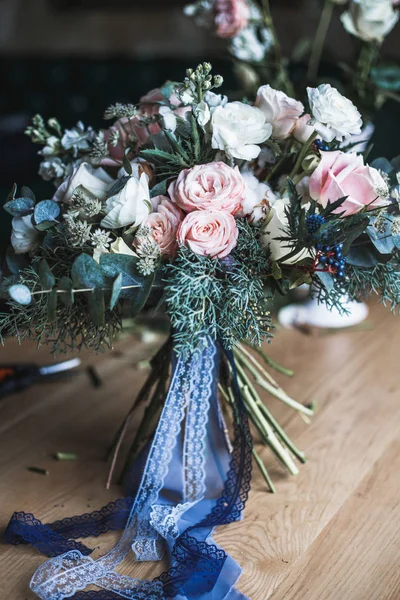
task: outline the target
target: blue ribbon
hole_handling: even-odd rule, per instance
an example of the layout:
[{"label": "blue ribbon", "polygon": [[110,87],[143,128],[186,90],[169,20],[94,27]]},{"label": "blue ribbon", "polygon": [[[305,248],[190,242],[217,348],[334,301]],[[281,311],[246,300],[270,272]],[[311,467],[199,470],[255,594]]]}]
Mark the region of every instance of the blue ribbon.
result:
[{"label": "blue ribbon", "polygon": [[[234,440],[232,454],[228,453],[219,411],[217,387],[220,352],[210,340],[210,347],[214,349],[214,355],[207,348],[201,355],[193,356],[184,364],[175,358],[170,389],[156,434],[154,444],[165,427],[168,411],[178,399],[182,410],[186,410],[186,430],[181,429],[183,414],[175,422],[178,433],[167,473],[163,477],[163,486],[156,503],[151,505],[151,517],[144,511],[135,512],[135,502],[139,502],[144,492],[140,484],[136,498],[128,497],[109,504],[99,511],[45,525],[28,513],[14,513],[5,533],[5,540],[11,544],[30,543],[49,557],[61,556],[54,573],[60,570],[94,570],[97,562],[89,558],[91,550],[77,540],[126,527],[124,536],[135,519],[136,537],[132,546],[136,554],[143,552],[143,559],[156,558],[160,542],[164,537],[172,565],[170,569],[143,588],[138,580],[120,581],[113,571],[105,576],[95,574],[95,584],[105,588],[98,591],[78,591],[71,597],[75,600],[115,600],[121,597],[155,599],[175,598],[192,600],[221,599],[237,600],[246,598],[233,587],[241,572],[236,562],[212,541],[211,534],[214,527],[240,519],[250,489],[252,454],[252,444],[247,415],[238,385],[234,359],[232,352],[224,351],[225,364],[230,365],[232,374],[234,427]],[[34,576],[32,589],[39,594],[47,566],[46,562]],[[146,480],[147,488],[152,485],[152,462],[148,460],[142,480]],[[203,415],[198,409],[207,406],[207,415]],[[197,477],[197,469],[206,471],[202,477]],[[51,598],[43,592],[42,598]],[[208,378],[212,384],[207,387]]]}]

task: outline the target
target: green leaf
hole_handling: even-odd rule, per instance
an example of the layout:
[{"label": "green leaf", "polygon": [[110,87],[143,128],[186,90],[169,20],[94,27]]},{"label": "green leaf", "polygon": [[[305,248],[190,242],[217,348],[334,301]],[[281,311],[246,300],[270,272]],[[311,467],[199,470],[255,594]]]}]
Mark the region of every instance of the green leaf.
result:
[{"label": "green leaf", "polygon": [[290,280],[290,284],[289,289],[294,289],[304,284],[310,284],[312,283],[312,279],[310,273],[298,270],[295,270],[291,272],[289,282]]},{"label": "green leaf", "polygon": [[34,207],[34,201],[30,198],[21,198],[23,197],[6,202],[4,205],[4,209],[10,214],[15,217],[22,217],[27,215],[31,213]]},{"label": "green leaf", "polygon": [[133,171],[132,170],[132,166],[125,152],[123,159],[123,166],[128,176],[132,176]]},{"label": "green leaf", "polygon": [[168,179],[164,179],[164,180],[158,183],[151,189],[150,194],[151,198],[153,198],[159,195],[166,195],[167,191],[167,185]]},{"label": "green leaf", "polygon": [[119,273],[119,274],[114,281],[112,287],[112,291],[110,303],[110,309],[113,310],[117,302],[121,292],[122,282],[122,273]]},{"label": "green leaf", "polygon": [[[392,216],[387,215],[386,220],[387,218],[385,230],[382,234],[372,225],[366,228],[366,233],[369,235],[370,239],[380,254],[391,254],[395,245],[394,240],[390,232],[390,228],[392,220]],[[376,220],[372,219],[372,223]]]},{"label": "green leaf", "polygon": [[364,247],[353,247],[347,255],[346,258],[346,262],[354,266],[367,268],[371,268],[375,266],[379,262],[374,252],[370,248]]},{"label": "green leaf", "polygon": [[320,280],[324,287],[328,293],[332,291],[334,287],[334,280],[331,274],[325,271],[318,271],[319,270],[315,271],[315,273]]},{"label": "green leaf", "polygon": [[125,176],[124,176],[119,179],[112,185],[107,194],[107,198],[109,198],[119,193],[125,186],[130,177],[129,175]]},{"label": "green leaf", "polygon": [[143,284],[139,291],[137,290],[133,298],[130,308],[130,314],[132,318],[135,318],[141,311],[144,307],[149,296],[153,283],[155,275],[153,272],[152,274],[144,278]]},{"label": "green leaf", "polygon": [[28,267],[29,264],[25,256],[20,254],[16,254],[12,246],[9,246],[6,253],[6,263],[9,270],[12,274],[16,274],[20,271]]},{"label": "green leaf", "polygon": [[90,255],[83,253],[76,258],[72,266],[71,275],[74,286],[80,288],[95,288],[104,286],[105,282],[103,273],[99,265]]},{"label": "green leaf", "polygon": [[386,65],[384,66],[378,66],[371,69],[371,77],[374,83],[380,88],[384,90],[395,91],[400,91],[400,65]]},{"label": "green leaf", "polygon": [[31,293],[29,289],[26,285],[20,284],[16,284],[8,287],[8,292],[11,298],[16,302],[22,305],[28,305],[32,302],[32,297]]},{"label": "green leaf", "polygon": [[55,278],[46,260],[42,259],[39,263],[38,269],[38,273],[41,285],[44,290],[52,290],[55,284]]},{"label": "green leaf", "polygon": [[119,254],[113,254],[103,254],[100,258],[100,268],[105,277],[110,279],[115,280],[120,273],[122,276],[121,286],[134,286],[132,289],[122,290],[121,297],[127,298],[136,293],[138,289],[140,289],[143,284],[144,278],[137,270],[137,266],[138,258],[134,256]]},{"label": "green leaf", "polygon": [[389,160],[384,157],[380,157],[373,160],[370,166],[381,171],[382,171],[387,174],[390,175],[394,168],[392,164],[389,161]]},{"label": "green leaf", "polygon": [[30,188],[26,186],[22,186],[21,189],[21,193],[23,197],[32,199],[34,203],[36,202],[36,198],[34,193]]},{"label": "green leaf", "polygon": [[60,207],[58,203],[52,200],[43,200],[36,205],[34,211],[34,220],[37,226],[45,222],[54,222],[60,214]]},{"label": "green leaf", "polygon": [[49,322],[54,322],[56,319],[56,313],[58,297],[57,291],[58,290],[54,289],[47,295],[47,318]]},{"label": "green leaf", "polygon": [[281,268],[277,262],[273,262],[272,265],[272,274],[275,280],[283,278],[282,277],[282,272]]},{"label": "green leaf", "polygon": [[65,306],[70,308],[73,304],[74,300],[73,285],[72,281],[69,277],[63,276],[58,283],[58,289],[64,292],[59,294],[60,302]]},{"label": "green leaf", "polygon": [[96,288],[88,297],[88,301],[89,313],[90,317],[94,324],[100,327],[104,326],[105,318],[105,307],[104,292],[102,288]]}]

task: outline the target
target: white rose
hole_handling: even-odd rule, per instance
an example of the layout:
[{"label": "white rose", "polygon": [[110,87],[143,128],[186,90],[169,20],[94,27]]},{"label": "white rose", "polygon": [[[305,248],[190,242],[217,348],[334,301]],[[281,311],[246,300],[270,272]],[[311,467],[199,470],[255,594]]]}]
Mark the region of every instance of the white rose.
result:
[{"label": "white rose", "polygon": [[101,220],[101,225],[106,228],[113,229],[121,227],[130,226],[138,227],[147,217],[151,211],[150,195],[147,175],[143,173],[140,178],[130,177],[125,185],[119,193],[107,199],[105,206],[106,216]]},{"label": "white rose", "polygon": [[322,84],[316,88],[307,88],[308,98],[312,115],[310,123],[320,135],[324,141],[330,142],[336,139],[341,142],[344,139],[348,139],[353,135],[361,133],[362,123],[361,115],[355,105],[347,98],[338,92],[338,90],[329,84]]},{"label": "white rose", "polygon": [[258,145],[268,139],[272,132],[272,125],[266,122],[265,116],[261,110],[255,107],[237,101],[228,103],[224,106],[219,106],[214,112],[212,116],[212,148],[225,151],[228,157],[247,160],[251,160],[258,157],[261,149]]},{"label": "white rose", "polygon": [[87,163],[81,163],[73,172],[59,187],[53,196],[53,200],[60,202],[69,203],[76,188],[81,187],[100,201],[104,201],[107,197],[107,193],[114,181],[106,172],[102,167],[96,168]]},{"label": "white rose", "polygon": [[208,104],[204,101],[203,101],[198,104],[197,105],[194,111],[198,123],[201,127],[205,127],[205,126],[210,120],[211,116],[211,112]]},{"label": "white rose", "polygon": [[[290,204],[290,200],[287,198],[276,199],[276,201],[270,211],[270,218],[264,228],[261,238],[261,244],[265,247],[269,248],[271,261],[281,261],[287,255],[291,253],[292,249],[288,242],[275,239],[281,237],[287,237],[288,233],[288,220],[284,209]],[[287,260],[281,262],[285,264],[293,264],[311,256],[307,249],[301,251]]]},{"label": "white rose", "polygon": [[236,216],[241,217],[248,216],[251,223],[255,223],[265,218],[276,201],[276,196],[268,184],[260,181],[258,179],[250,170],[246,169],[241,172],[241,173],[245,183],[245,197],[242,206],[242,211]]},{"label": "white rose", "polygon": [[271,48],[273,43],[273,38],[270,30],[265,27],[256,29],[254,26],[249,26],[241,31],[233,38],[229,48],[230,53],[236,58],[241,61],[254,62],[258,62],[262,61]]},{"label": "white rose", "polygon": [[385,36],[392,30],[399,18],[398,11],[394,10],[392,0],[352,0],[349,9],[342,14],[341,18],[343,25],[348,32],[364,41],[370,42],[375,41],[382,42]]},{"label": "white rose", "polygon": [[167,106],[160,106],[159,110],[159,114],[161,115],[163,123],[164,128],[169,131],[173,133],[174,133],[177,127],[177,120],[175,115],[171,109]]},{"label": "white rose", "polygon": [[255,105],[264,113],[267,122],[272,124],[272,137],[281,140],[286,139],[291,133],[295,127],[297,120],[304,111],[304,107],[302,103],[289,97],[282,91],[273,89],[270,85],[263,85],[258,90]]},{"label": "white rose", "polygon": [[12,225],[11,244],[16,254],[23,254],[28,252],[34,248],[38,243],[40,234],[35,228],[32,223],[32,219],[31,214],[23,217],[14,217],[12,220]]},{"label": "white rose", "polygon": [[111,245],[110,248],[110,252],[114,254],[122,254],[134,256],[137,256],[135,252],[129,247],[123,239],[122,237],[118,237]]}]

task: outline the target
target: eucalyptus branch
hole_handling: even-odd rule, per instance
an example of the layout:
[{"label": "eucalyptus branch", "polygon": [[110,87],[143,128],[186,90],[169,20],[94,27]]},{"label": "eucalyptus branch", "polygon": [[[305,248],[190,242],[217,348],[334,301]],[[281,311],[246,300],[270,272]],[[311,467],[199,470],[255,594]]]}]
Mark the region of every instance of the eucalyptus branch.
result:
[{"label": "eucalyptus branch", "polygon": [[[107,287],[97,288],[92,287],[90,288],[85,288],[68,290],[58,289],[56,291],[57,294],[61,294],[65,293],[72,294],[89,292],[93,292],[97,289],[101,289],[104,291],[111,291],[112,289],[111,287]],[[53,293],[55,291],[51,289],[49,290],[40,290],[32,291],[30,295],[37,295]],[[126,286],[122,286],[120,290],[124,290],[136,288],[141,288],[141,285],[128,285]]]}]

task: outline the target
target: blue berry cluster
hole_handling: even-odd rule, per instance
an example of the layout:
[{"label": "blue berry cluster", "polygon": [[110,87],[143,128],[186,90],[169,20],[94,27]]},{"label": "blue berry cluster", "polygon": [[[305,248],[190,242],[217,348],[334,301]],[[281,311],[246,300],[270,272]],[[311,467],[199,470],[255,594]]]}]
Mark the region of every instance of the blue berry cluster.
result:
[{"label": "blue berry cluster", "polygon": [[314,142],[315,147],[319,150],[325,151],[329,151],[329,146],[322,140],[317,139]]},{"label": "blue berry cluster", "polygon": [[336,276],[340,279],[344,278],[345,274],[345,259],[342,253],[343,248],[343,244],[341,243],[334,246],[330,246],[319,244],[316,245],[316,249],[319,253],[318,260],[320,265],[324,267],[328,267],[329,272],[335,272]]},{"label": "blue berry cluster", "polygon": [[319,227],[325,223],[325,218],[322,216],[318,214],[315,214],[307,216],[306,220],[307,230],[310,235],[314,234],[319,228]]}]

